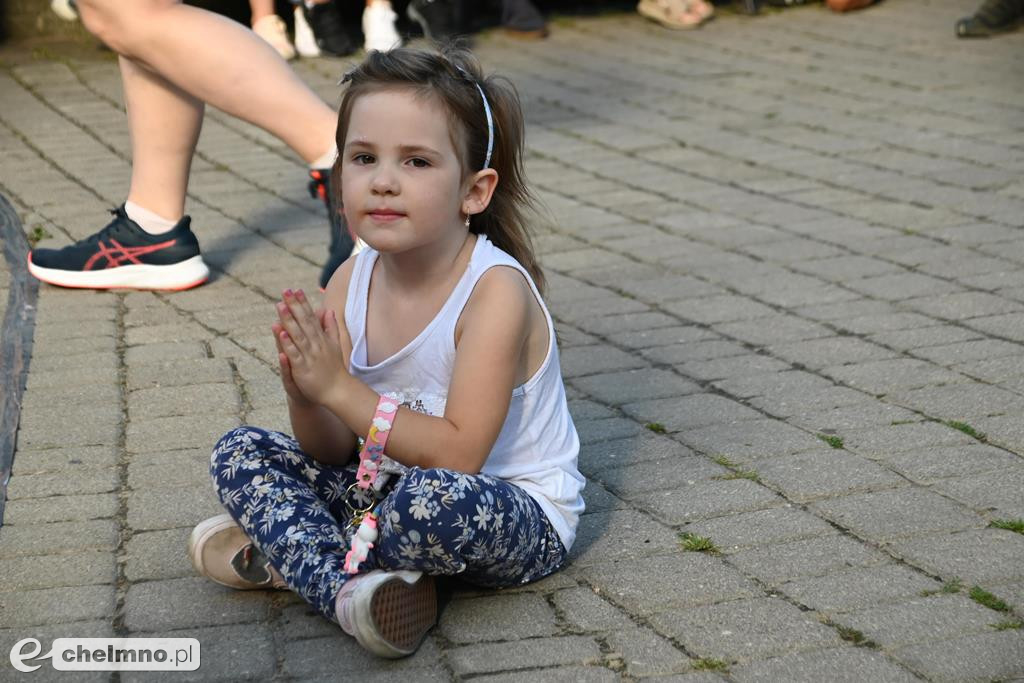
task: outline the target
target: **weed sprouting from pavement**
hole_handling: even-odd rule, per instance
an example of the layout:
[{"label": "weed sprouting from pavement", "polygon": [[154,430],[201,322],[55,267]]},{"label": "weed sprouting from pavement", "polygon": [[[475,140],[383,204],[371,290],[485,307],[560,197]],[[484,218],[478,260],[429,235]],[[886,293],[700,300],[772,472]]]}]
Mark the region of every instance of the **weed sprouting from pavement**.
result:
[{"label": "weed sprouting from pavement", "polygon": [[978,586],[973,586],[969,592],[969,597],[976,602],[990,609],[1001,612],[1009,612],[1009,606],[1002,600],[993,594],[985,590]]},{"label": "weed sprouting from pavement", "polygon": [[664,425],[658,422],[651,422],[644,424],[645,428],[655,433],[661,434],[665,434],[667,431]]},{"label": "weed sprouting from pavement", "polygon": [[716,554],[720,551],[710,538],[687,532],[682,532],[679,536],[680,542],[684,550],[692,552],[703,552],[711,554]]},{"label": "weed sprouting from pavement", "polygon": [[996,528],[1003,529],[1015,532],[1019,534],[1024,534],[1024,519],[1019,518],[1015,519],[1001,519],[992,521],[989,526]]},{"label": "weed sprouting from pavement", "polygon": [[987,442],[987,436],[983,433],[978,431],[970,425],[964,422],[951,420],[943,423],[949,427],[955,429],[979,441],[983,442]]},{"label": "weed sprouting from pavement", "polygon": [[729,669],[727,663],[722,660],[709,658],[702,658],[694,661],[692,665],[693,669],[700,671],[714,671],[725,672]]},{"label": "weed sprouting from pavement", "polygon": [[821,434],[819,432],[818,437],[830,446],[835,449],[842,449],[844,445],[843,439],[840,437],[835,435]]}]

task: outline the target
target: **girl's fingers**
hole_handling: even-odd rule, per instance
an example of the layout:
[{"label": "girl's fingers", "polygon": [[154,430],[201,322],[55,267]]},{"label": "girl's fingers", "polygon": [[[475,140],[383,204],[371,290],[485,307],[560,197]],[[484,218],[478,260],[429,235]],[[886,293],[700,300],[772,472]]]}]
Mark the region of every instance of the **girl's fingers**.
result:
[{"label": "girl's fingers", "polygon": [[309,341],[303,329],[293,315],[287,303],[280,301],[277,305],[277,311],[284,331],[288,333],[292,341],[297,347],[304,348],[308,347]]},{"label": "girl's fingers", "polygon": [[283,293],[283,302],[287,307],[291,317],[295,322],[304,337],[312,341],[317,339],[319,326],[302,290],[295,292],[286,289]]},{"label": "girl's fingers", "polygon": [[278,336],[282,350],[286,355],[289,361],[293,362],[302,358],[302,353],[296,345],[287,330],[283,330]]},{"label": "girl's fingers", "polygon": [[340,333],[336,313],[332,310],[325,312],[323,326],[328,339],[332,344],[340,346]]}]

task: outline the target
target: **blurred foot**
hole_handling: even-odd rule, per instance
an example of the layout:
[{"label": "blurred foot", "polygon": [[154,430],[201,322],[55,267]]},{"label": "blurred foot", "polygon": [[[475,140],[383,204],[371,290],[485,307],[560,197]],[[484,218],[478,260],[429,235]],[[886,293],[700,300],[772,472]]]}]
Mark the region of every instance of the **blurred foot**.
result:
[{"label": "blurred foot", "polygon": [[301,6],[305,21],[308,25],[314,37],[315,43],[321,53],[336,56],[346,56],[356,51],[357,47],[345,29],[344,20],[336,0],[331,0],[308,8],[303,2]]},{"label": "blurred foot", "polygon": [[411,0],[406,10],[408,18],[418,24],[427,39],[437,42],[443,42],[452,38],[460,33],[455,3],[451,0]]},{"label": "blurred foot", "polygon": [[524,38],[546,38],[549,33],[544,17],[533,3],[528,0],[503,0],[502,7],[502,25],[509,36]]},{"label": "blurred foot", "polygon": [[957,36],[962,38],[977,37],[987,37],[1012,30],[1017,27],[1024,15],[1024,0],[986,0],[973,16],[960,19],[957,23],[955,28]]},{"label": "blurred foot", "polygon": [[62,19],[68,21],[77,21],[79,17],[74,0],[52,0],[51,5],[51,9]]},{"label": "blurred foot", "polygon": [[390,2],[373,2],[365,7],[362,17],[362,25],[364,36],[364,48],[367,53],[373,50],[384,52],[401,46],[401,38],[395,27],[397,16],[391,6]]},{"label": "blurred foot", "polygon": [[296,52],[288,36],[286,26],[283,20],[277,14],[264,16],[252,24],[252,28],[254,32],[270,45],[287,61],[295,58]]}]

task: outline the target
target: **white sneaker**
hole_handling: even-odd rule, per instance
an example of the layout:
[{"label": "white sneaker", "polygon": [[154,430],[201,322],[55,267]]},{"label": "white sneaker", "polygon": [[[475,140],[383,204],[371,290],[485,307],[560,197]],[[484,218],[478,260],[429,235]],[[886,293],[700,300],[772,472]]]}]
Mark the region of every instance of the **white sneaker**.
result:
[{"label": "white sneaker", "polygon": [[373,50],[385,52],[401,45],[401,38],[395,27],[397,17],[389,2],[373,2],[365,7],[362,17],[362,25],[364,36],[364,48],[367,53]]},{"label": "white sneaker", "polygon": [[73,0],[52,0],[51,5],[51,9],[62,19],[68,21],[74,21],[78,20],[79,16]]},{"label": "white sneaker", "polygon": [[275,14],[265,16],[252,25],[252,29],[255,33],[268,43],[286,60],[294,59],[296,55],[295,49],[289,39],[284,21]]},{"label": "white sneaker", "polygon": [[294,11],[294,20],[295,34],[294,47],[298,54],[303,57],[319,57],[321,53],[316,41],[315,36],[305,17],[302,7],[297,5]]},{"label": "white sneaker", "polygon": [[437,619],[437,595],[433,578],[418,571],[393,571],[375,570],[365,574],[357,574],[344,583],[336,598],[335,613],[341,628],[356,639],[363,648],[378,656],[395,659],[413,654]]}]

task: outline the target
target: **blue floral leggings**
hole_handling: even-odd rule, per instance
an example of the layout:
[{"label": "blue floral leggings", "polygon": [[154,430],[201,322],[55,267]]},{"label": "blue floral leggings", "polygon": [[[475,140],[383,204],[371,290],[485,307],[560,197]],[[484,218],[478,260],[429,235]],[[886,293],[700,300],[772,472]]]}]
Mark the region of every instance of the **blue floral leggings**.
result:
[{"label": "blue floral leggings", "polygon": [[[361,569],[417,569],[429,574],[455,576],[480,586],[499,587],[528,583],[558,570],[564,563],[567,552],[542,509],[523,489],[491,476],[466,474],[450,470],[412,468],[389,482],[380,493],[378,538]],[[354,529],[349,524],[352,514],[345,503],[345,492],[355,481],[356,464],[338,468],[314,461],[289,435],[247,426],[231,430],[217,443],[210,460],[215,490],[227,510],[292,589],[333,622],[335,596],[349,575],[341,571]]]}]

